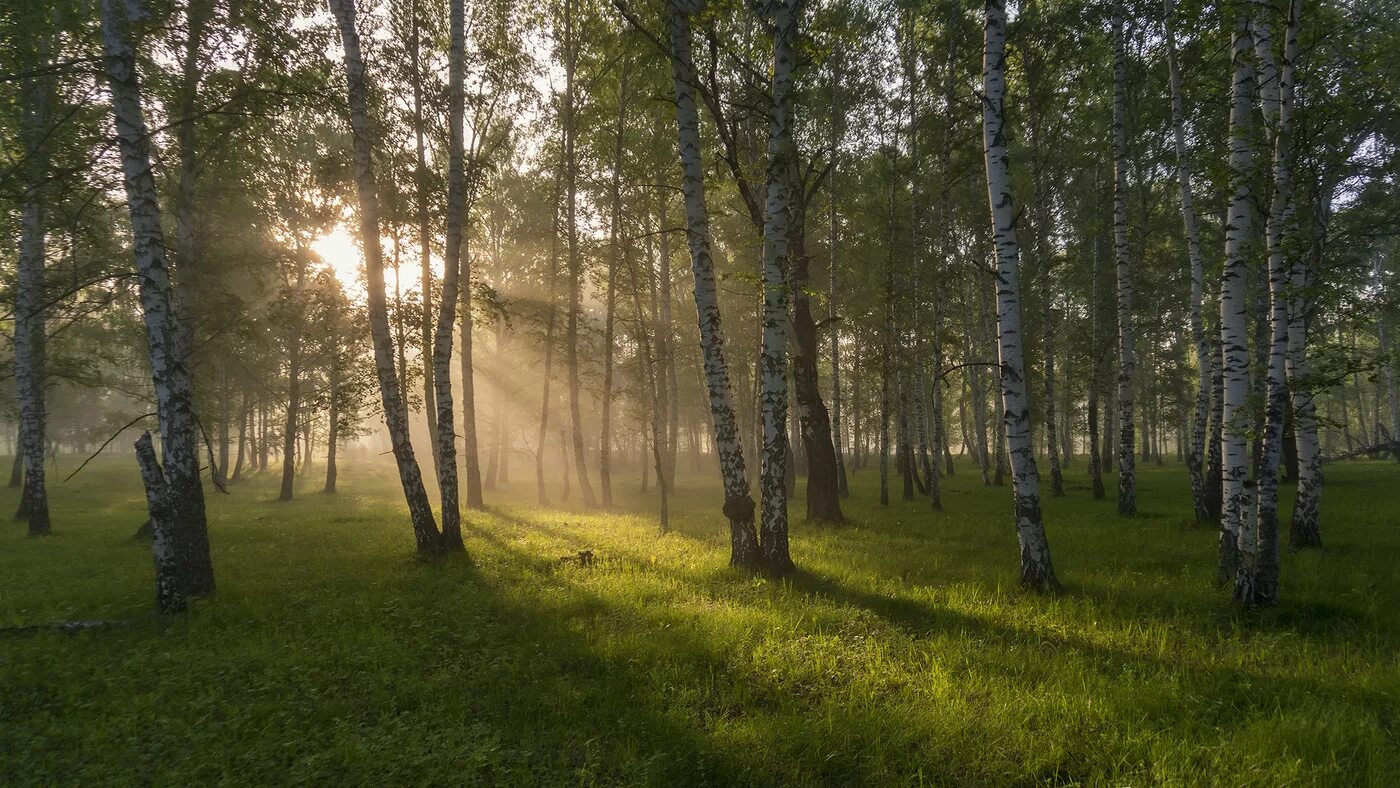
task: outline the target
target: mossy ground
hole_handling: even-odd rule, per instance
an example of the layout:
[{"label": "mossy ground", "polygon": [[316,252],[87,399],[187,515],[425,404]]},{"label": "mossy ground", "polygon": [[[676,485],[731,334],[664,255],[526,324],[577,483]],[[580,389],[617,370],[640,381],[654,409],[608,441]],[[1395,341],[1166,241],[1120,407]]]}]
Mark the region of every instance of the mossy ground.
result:
[{"label": "mossy ground", "polygon": [[[1266,612],[1238,612],[1215,582],[1216,532],[1192,523],[1184,470],[1177,464],[1141,470],[1138,518],[1120,520],[1111,501],[1090,500],[1082,459],[1069,469],[1069,496],[1043,502],[1062,595],[1040,598],[1018,590],[1009,490],[984,488],[966,466],[945,484],[946,514],[933,514],[923,500],[878,507],[875,471],[856,473],[845,527],[793,523],[794,577],[778,583],[730,571],[716,480],[709,473],[684,474],[673,502],[673,534],[658,537],[651,498],[638,495],[635,476],[618,482],[619,508],[608,513],[536,507],[530,478],[493,493],[490,513],[469,515],[468,559],[418,562],[390,469],[346,469],[339,495],[325,496],[310,477],[294,503],[276,503],[274,478],[253,479],[209,499],[218,595],[172,621],[153,616],[149,548],[130,537],[144,516],[133,464],[105,461],[52,488],[55,535],[28,540],[21,522],[0,529],[0,627],[100,618],[126,624],[78,633],[0,634],[0,783],[637,784],[1066,784],[1383,785],[1400,778],[1400,469],[1388,462],[1327,466],[1323,552],[1284,555],[1282,603]],[[586,569],[558,559],[586,548],[598,558]],[[15,492],[4,492],[0,510],[13,509]]]}]

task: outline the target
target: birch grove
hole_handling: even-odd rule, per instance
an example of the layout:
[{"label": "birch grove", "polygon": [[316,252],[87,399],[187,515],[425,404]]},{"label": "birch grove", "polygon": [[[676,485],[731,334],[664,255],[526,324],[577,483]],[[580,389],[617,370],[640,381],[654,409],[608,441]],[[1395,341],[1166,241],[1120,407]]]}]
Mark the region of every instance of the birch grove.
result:
[{"label": "birch grove", "polygon": [[[918,0],[887,8],[825,0],[568,0],[550,5],[466,0],[327,0],[320,11],[284,1],[189,0],[175,5],[17,1],[0,11],[0,250],[12,346],[2,407],[16,513],[33,537],[66,532],[70,492],[146,431],[124,471],[146,491],[139,537],[154,542],[159,607],[172,613],[211,593],[222,523],[246,499],[351,507],[377,472],[401,490],[417,556],[443,562],[517,509],[522,491],[537,510],[557,511],[562,535],[583,519],[664,515],[657,550],[726,533],[732,570],[808,582],[845,532],[893,522],[922,544],[940,544],[1010,484],[1022,585],[1038,592],[1059,589],[1040,507],[1041,469],[1052,519],[1072,527],[1105,516],[1219,524],[1216,573],[1227,603],[1259,608],[1289,599],[1293,562],[1338,562],[1284,551],[1279,519],[1290,515],[1289,548],[1322,547],[1322,476],[1381,473],[1400,457],[1394,338],[1400,303],[1388,55],[1400,18],[1328,0],[1247,0],[1237,4],[984,2],[982,9]],[[1341,518],[1329,544],[1355,537]]]}]

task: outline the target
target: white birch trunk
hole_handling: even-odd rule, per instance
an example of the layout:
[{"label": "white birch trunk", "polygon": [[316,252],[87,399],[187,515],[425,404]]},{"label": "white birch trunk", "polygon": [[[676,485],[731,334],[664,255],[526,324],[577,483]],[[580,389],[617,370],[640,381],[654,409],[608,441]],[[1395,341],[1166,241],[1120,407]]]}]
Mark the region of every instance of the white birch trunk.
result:
[{"label": "white birch trunk", "polygon": [[1290,2],[1281,64],[1276,62],[1271,27],[1265,16],[1271,10],[1268,4],[1259,1],[1253,26],[1259,84],[1266,124],[1273,143],[1273,190],[1267,225],[1269,296],[1269,331],[1264,432],[1258,472],[1256,539],[1253,544],[1241,544],[1242,560],[1236,580],[1235,599],[1246,606],[1268,605],[1277,602],[1280,566],[1280,546],[1278,530],[1279,463],[1284,439],[1284,420],[1288,402],[1286,374],[1287,362],[1290,264],[1286,255],[1297,252],[1289,244],[1294,212],[1291,160],[1291,121],[1297,51],[1297,2]]},{"label": "white birch trunk", "polygon": [[169,538],[167,556],[179,581],[179,595],[206,596],[214,592],[214,576],[210,558],[193,407],[193,385],[189,353],[183,338],[166,258],[167,251],[161,224],[159,198],[152,170],[149,133],[145,123],[135,52],[127,36],[128,14],[142,14],[137,0],[102,0],[101,7],[105,70],[111,97],[130,218],[134,256],[162,440],[162,467]]},{"label": "white birch trunk", "polygon": [[[465,550],[461,529],[460,498],[453,390],[451,383],[451,364],[453,352],[453,325],[457,316],[464,229],[466,190],[464,126],[465,120],[465,0],[449,0],[448,127],[448,188],[443,282],[432,346],[433,396],[425,400],[425,410],[436,411],[436,417],[428,427],[436,432],[432,447],[436,453],[435,466],[439,485],[443,544],[446,551],[461,552]],[[430,309],[425,295],[424,310]]]},{"label": "white birch trunk", "polygon": [[677,112],[679,152],[682,168],[682,185],[702,356],[713,427],[713,439],[725,490],[724,515],[731,521],[731,566],[756,569],[759,563],[758,540],[754,522],[754,510],[732,400],[718,300],[705,191],[698,110],[695,95],[697,81],[692,58],[690,15],[698,9],[695,0],[666,0],[666,11]]},{"label": "white birch trunk", "polygon": [[[45,268],[46,242],[44,220],[44,181],[48,177],[45,139],[49,105],[53,92],[53,78],[40,75],[21,81],[21,134],[24,151],[22,174],[24,181],[20,210],[20,235],[14,308],[14,368],[19,416],[19,443],[17,455],[23,458],[22,490],[18,518],[27,519],[28,536],[44,536],[52,532],[46,491],[44,456],[46,441],[46,317]],[[45,69],[49,60],[47,42],[40,42],[28,64],[36,70]]]},{"label": "white birch trunk", "polygon": [[432,554],[442,551],[442,543],[410,439],[407,410],[396,368],[388,314],[380,233],[378,193],[373,163],[373,142],[368,103],[368,87],[356,24],[355,0],[329,0],[330,8],[337,21],[344,52],[353,157],[359,206],[360,233],[365,263],[369,317],[376,371],[386,422],[419,553]]},{"label": "white birch trunk", "polygon": [[150,432],[144,432],[134,445],[146,495],[152,530],[152,549],[155,577],[157,608],[164,613],[177,613],[186,610],[186,598],[177,558],[173,552],[171,496],[153,447]]},{"label": "white birch trunk", "polygon": [[1232,580],[1238,571],[1243,509],[1246,501],[1245,482],[1250,472],[1246,438],[1251,427],[1247,407],[1249,391],[1249,354],[1247,304],[1249,292],[1249,241],[1252,231],[1251,179],[1253,153],[1250,138],[1254,78],[1248,18],[1240,13],[1235,22],[1232,46],[1233,78],[1231,92],[1229,172],[1231,193],[1225,227],[1225,259],[1222,277],[1220,330],[1223,384],[1221,423],[1222,473],[1222,502],[1219,577],[1222,583]]},{"label": "white birch trunk", "polygon": [[1130,517],[1136,513],[1134,393],[1133,388],[1134,367],[1133,324],[1133,286],[1127,215],[1127,152],[1125,122],[1126,108],[1126,60],[1123,3],[1119,0],[1113,7],[1114,83],[1113,116],[1114,172],[1114,240],[1116,273],[1119,365],[1117,390],[1119,442],[1118,513]]},{"label": "white birch trunk", "polygon": [[[1307,333],[1310,302],[1306,295],[1310,282],[1307,255],[1295,253],[1290,263],[1289,282],[1292,295],[1288,315],[1288,336],[1287,375],[1293,408],[1294,430],[1298,453],[1299,473],[1296,496],[1290,527],[1290,546],[1295,549],[1321,547],[1320,524],[1320,502],[1323,484],[1321,464],[1322,458],[1314,393],[1309,387],[1310,367],[1307,352]],[[1294,58],[1287,56],[1287,48],[1293,48],[1296,56],[1296,30],[1300,13],[1297,2],[1290,3],[1289,26],[1290,37],[1285,43],[1288,68],[1295,65]],[[1321,232],[1314,243],[1322,244]]]},{"label": "white birch trunk", "polygon": [[1001,396],[1004,407],[1004,429],[1011,454],[1014,510],[1021,558],[1021,584],[1036,591],[1049,591],[1058,588],[1040,510],[1037,472],[1030,432],[1030,409],[1022,355],[1019,273],[1019,246],[1017,242],[1009,160],[1004,129],[1006,16],[1004,0],[988,0],[985,7],[983,92],[983,135],[989,199],[993,222],[993,236],[997,254],[997,290]]},{"label": "white birch trunk", "polygon": [[791,0],[774,0],[769,8],[773,29],[773,70],[771,93],[762,276],[763,280],[763,314],[760,394],[763,438],[760,484],[761,499],[760,548],[766,572],[783,575],[793,568],[788,545],[786,469],[788,451],[787,410],[787,335],[789,294],[787,281],[789,237],[792,90],[796,51],[796,20]]}]

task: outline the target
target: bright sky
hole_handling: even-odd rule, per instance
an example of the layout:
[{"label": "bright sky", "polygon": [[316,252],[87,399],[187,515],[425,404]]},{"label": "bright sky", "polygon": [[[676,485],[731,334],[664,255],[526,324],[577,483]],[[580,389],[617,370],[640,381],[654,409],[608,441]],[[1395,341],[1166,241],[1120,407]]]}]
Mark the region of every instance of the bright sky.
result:
[{"label": "bright sky", "polygon": [[337,224],[332,231],[317,238],[312,244],[313,251],[330,267],[349,295],[356,300],[362,300],[365,294],[361,278],[363,260],[358,245],[348,230],[344,225]]},{"label": "bright sky", "polygon": [[[363,301],[366,295],[363,279],[364,261],[357,238],[349,226],[342,222],[336,224],[331,231],[320,236],[312,244],[312,249],[332,270],[350,297],[357,301]],[[421,281],[419,260],[416,243],[401,238],[400,259],[401,291],[405,294],[419,290]],[[385,270],[385,283],[389,298],[393,297],[395,286],[393,263],[395,250],[393,237],[385,237],[381,239]],[[443,260],[435,254],[431,259],[431,266],[435,276],[442,276]]]}]

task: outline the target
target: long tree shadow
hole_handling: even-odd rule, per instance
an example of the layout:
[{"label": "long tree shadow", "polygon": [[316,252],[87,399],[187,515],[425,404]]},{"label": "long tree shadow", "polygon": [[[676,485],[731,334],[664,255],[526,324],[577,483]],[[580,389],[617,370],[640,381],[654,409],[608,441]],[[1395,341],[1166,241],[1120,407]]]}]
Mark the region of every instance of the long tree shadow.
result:
[{"label": "long tree shadow", "polygon": [[[472,566],[454,567],[442,581],[471,590],[462,603],[471,605],[472,628],[459,627],[461,608],[445,604],[443,595],[409,576],[396,590],[413,614],[393,620],[389,626],[395,638],[422,639],[428,653],[452,653],[450,664],[424,666],[429,670],[447,670],[447,681],[463,685],[444,700],[461,702],[492,748],[507,742],[519,743],[496,751],[499,761],[471,774],[471,780],[518,782],[522,773],[533,783],[738,784],[752,779],[755,765],[707,739],[703,725],[667,698],[668,683],[658,681],[657,665],[667,666],[665,672],[705,676],[707,667],[723,660],[712,644],[682,629],[635,621],[620,634],[616,626],[623,611],[573,577],[507,543],[493,542],[491,549],[504,551],[511,574],[492,578]],[[436,614],[429,638],[423,638],[422,615],[426,608]]]},{"label": "long tree shadow", "polygon": [[[1035,653],[1072,654],[1094,670],[1108,676],[1130,673],[1142,665],[1162,674],[1185,672],[1215,687],[1249,688],[1255,698],[1277,699],[1282,703],[1312,695],[1331,697],[1371,709],[1383,717],[1397,714],[1397,700],[1381,690],[1347,684],[1344,677],[1322,681],[1295,676],[1283,677],[1256,670],[1194,663],[1106,646],[1064,631],[1043,627],[1012,627],[984,617],[973,616],[905,597],[872,594],[843,584],[811,571],[799,570],[788,580],[795,589],[870,612],[891,625],[914,636],[966,634],[1024,652]],[[989,659],[978,666],[988,670],[1002,669],[1008,679],[1019,680],[1025,678],[1020,666],[1008,669]],[[1378,652],[1375,659],[1385,659],[1385,655]]]}]

